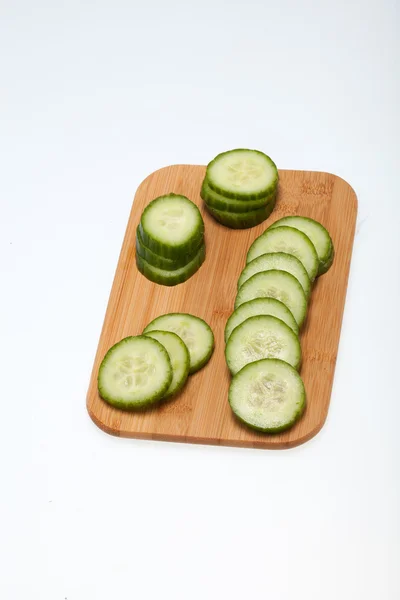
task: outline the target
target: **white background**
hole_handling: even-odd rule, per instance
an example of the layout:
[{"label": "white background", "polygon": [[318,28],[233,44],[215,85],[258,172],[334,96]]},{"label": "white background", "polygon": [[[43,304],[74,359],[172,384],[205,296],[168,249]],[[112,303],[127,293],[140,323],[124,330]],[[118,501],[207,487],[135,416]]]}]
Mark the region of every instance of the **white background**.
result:
[{"label": "white background", "polygon": [[[399,308],[400,302],[399,197],[399,3],[394,0],[277,1],[233,0],[69,2],[0,0],[0,352],[1,390],[0,597],[5,600],[175,600],[265,598],[273,600],[394,600],[400,597],[399,560]],[[86,414],[85,400],[92,364],[133,195],[141,180],[157,168],[174,163],[206,164],[217,152],[240,146],[261,148],[272,156],[280,168],[326,170],[342,176],[354,187],[359,199],[359,215],[347,300],[329,418],[320,434],[304,446],[288,451],[260,451],[117,439],[99,431]]]}]

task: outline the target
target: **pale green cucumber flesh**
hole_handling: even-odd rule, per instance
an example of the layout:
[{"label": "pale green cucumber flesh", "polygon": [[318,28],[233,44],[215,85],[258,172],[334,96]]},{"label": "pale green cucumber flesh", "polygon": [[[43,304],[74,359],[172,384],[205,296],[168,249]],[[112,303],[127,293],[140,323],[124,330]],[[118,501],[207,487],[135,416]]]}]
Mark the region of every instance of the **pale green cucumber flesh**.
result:
[{"label": "pale green cucumber flesh", "polygon": [[286,362],[276,359],[262,359],[262,360],[248,364],[235,375],[231,381],[228,398],[232,411],[240,421],[253,429],[267,433],[277,433],[287,430],[296,423],[303,413],[306,405],[306,394],[303,382],[297,371]]},{"label": "pale green cucumber flesh", "polygon": [[307,298],[308,298],[311,290],[311,282],[307,272],[300,260],[293,255],[281,252],[276,252],[274,253],[262,254],[247,264],[240,276],[238,282],[238,289],[252,276],[259,272],[274,269],[286,271],[296,277],[302,286]]},{"label": "pale green cucumber flesh", "polygon": [[246,149],[235,149],[220,154],[211,161],[207,167],[206,175],[209,186],[215,191],[221,195],[235,199],[253,200],[267,196],[277,187],[278,181],[278,172],[275,164],[270,157],[259,151]]},{"label": "pale green cucumber flesh", "polygon": [[165,331],[154,330],[146,333],[145,335],[156,340],[162,344],[168,353],[173,371],[172,380],[169,387],[164,395],[164,399],[168,398],[176,394],[182,389],[186,382],[189,374],[190,362],[190,357],[189,352],[185,344],[177,334]]},{"label": "pale green cucumber flesh", "polygon": [[312,283],[317,275],[319,263],[318,256],[314,246],[309,238],[302,232],[297,229],[285,226],[274,228],[269,228],[252,243],[247,255],[247,264],[262,254],[277,252],[282,252],[293,255],[300,260],[305,268]]},{"label": "pale green cucumber flesh", "polygon": [[193,259],[186,265],[178,269],[171,271],[158,268],[151,265],[139,255],[136,253],[136,264],[138,269],[146,278],[155,283],[166,286],[174,286],[186,281],[198,271],[205,259],[205,245],[203,244]]},{"label": "pale green cucumber flesh", "polygon": [[177,334],[187,346],[190,356],[190,373],[194,373],[205,365],[209,361],[214,349],[214,336],[212,331],[208,324],[202,319],[196,316],[185,313],[169,313],[158,317],[151,322],[145,329],[143,333],[145,334],[153,330],[157,330],[170,331]]},{"label": "pale green cucumber flesh", "polygon": [[299,332],[299,328],[291,312],[285,304],[274,298],[256,298],[240,305],[231,315],[227,321],[224,334],[225,342],[227,342],[233,330],[244,321],[250,317],[260,315],[270,315],[279,318],[289,326],[297,336]]},{"label": "pale green cucumber flesh", "polygon": [[256,210],[268,205],[272,201],[274,201],[276,194],[276,189],[266,196],[256,200],[237,200],[226,197],[213,190],[209,185],[207,178],[205,178],[202,185],[201,192],[201,196],[207,205],[209,207],[216,210],[225,212],[240,213],[245,213]]},{"label": "pale green cucumber flesh", "polygon": [[172,259],[167,258],[155,253],[144,245],[140,232],[140,228],[138,226],[136,233],[136,253],[149,264],[154,267],[169,271],[173,271],[187,265],[196,255],[199,249],[197,249],[188,254],[183,254],[182,256]]},{"label": "pale green cucumber flesh", "polygon": [[322,224],[315,220],[307,217],[297,216],[289,216],[280,219],[270,226],[270,229],[283,226],[287,226],[292,227],[301,231],[309,237],[315,248],[319,259],[319,263],[318,276],[324,273],[329,269],[333,262],[334,256],[334,248],[332,240],[328,231]]},{"label": "pale green cucumber flesh", "polygon": [[233,330],[226,345],[225,352],[226,361],[230,371],[234,375],[247,364],[266,358],[276,358],[286,361],[298,370],[301,363],[301,348],[298,336],[294,333],[292,329],[279,319],[270,315],[259,315],[251,317],[244,321]]},{"label": "pale green cucumber flesh", "polygon": [[306,316],[307,310],[307,299],[301,285],[293,275],[284,271],[276,270],[269,270],[269,271],[257,273],[245,282],[238,291],[235,302],[235,309],[245,302],[258,298],[269,297],[275,298],[284,303],[293,315],[300,328]]},{"label": "pale green cucumber flesh", "polygon": [[200,211],[194,203],[184,196],[174,194],[170,194],[153,199],[143,211],[139,227],[141,238],[146,247],[165,258],[175,259],[191,253],[200,247],[203,242],[204,232],[204,223]]},{"label": "pale green cucumber flesh", "polygon": [[108,403],[116,407],[126,410],[132,410],[149,406],[162,399],[171,384],[173,373],[169,356],[163,345],[153,339],[143,336],[132,336],[123,339],[109,349],[100,366],[98,376],[98,390],[101,397]]}]

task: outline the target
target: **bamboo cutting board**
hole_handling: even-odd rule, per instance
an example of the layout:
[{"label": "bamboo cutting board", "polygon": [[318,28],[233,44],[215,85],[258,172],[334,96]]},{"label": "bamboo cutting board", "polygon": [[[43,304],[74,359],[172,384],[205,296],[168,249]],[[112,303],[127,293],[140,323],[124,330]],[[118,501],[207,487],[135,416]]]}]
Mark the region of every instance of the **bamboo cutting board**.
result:
[{"label": "bamboo cutting board", "polygon": [[[277,205],[267,222],[251,229],[235,231],[218,224],[207,212],[200,197],[200,190],[205,171],[205,166],[173,165],[156,171],[141,183],[135,196],[113,284],[91,377],[87,398],[88,412],[95,423],[105,431],[118,436],[187,442],[263,448],[288,448],[309,440],[321,429],[327,416],[333,380],[346,293],[357,212],[357,198],[352,188],[342,179],[329,173],[281,170]],[[299,422],[287,432],[271,435],[254,432],[238,422],[232,414],[227,399],[230,377],[224,358],[224,329],[226,321],[233,309],[239,275],[245,264],[246,253],[253,240],[277,219],[288,215],[309,216],[319,221],[330,231],[336,250],[335,260],[331,269],[316,281],[311,297],[307,319],[301,334],[303,358],[301,373],[307,393],[307,408]],[[175,399],[145,412],[125,412],[111,407],[100,398],[97,391],[97,372],[102,359],[112,345],[126,336],[140,334],[148,323],[157,316],[169,312],[188,312],[203,318],[214,330],[216,347],[210,362],[202,370],[190,377],[185,388]],[[186,282],[174,287],[155,285],[139,273],[135,264],[135,232],[143,209],[154,197],[171,192],[186,195],[200,207],[205,223],[206,261],[197,273]]]}]

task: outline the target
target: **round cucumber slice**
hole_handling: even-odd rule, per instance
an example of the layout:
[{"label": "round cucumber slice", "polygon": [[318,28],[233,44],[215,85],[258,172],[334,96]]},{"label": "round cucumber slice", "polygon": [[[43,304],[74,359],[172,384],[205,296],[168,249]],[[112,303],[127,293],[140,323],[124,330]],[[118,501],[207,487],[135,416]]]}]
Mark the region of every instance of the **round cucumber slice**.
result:
[{"label": "round cucumber slice", "polygon": [[173,373],[169,356],[163,345],[156,340],[143,336],[131,336],[124,339],[112,346],[105,356],[100,366],[98,376],[98,390],[101,397],[108,403],[116,407],[126,410],[138,409],[153,404],[162,398],[167,391],[172,381]]},{"label": "round cucumber slice", "polygon": [[261,315],[270,315],[278,318],[291,328],[297,336],[299,332],[299,328],[292,314],[285,304],[274,298],[254,298],[256,299],[241,304],[232,314],[227,321],[224,334],[225,342],[227,342],[233,330],[244,321],[250,317]]},{"label": "round cucumber slice", "polygon": [[297,371],[286,362],[276,359],[265,359],[248,364],[234,376],[231,382],[228,399],[233,412],[239,420],[255,430],[270,433],[277,433],[289,429],[303,414],[306,404],[306,394],[304,385]]},{"label": "round cucumber slice", "polygon": [[308,236],[315,247],[319,261],[318,276],[328,271],[332,264],[334,259],[334,248],[332,240],[327,230],[318,222],[308,217],[294,216],[289,216],[280,219],[270,226],[270,229],[283,226],[287,226],[292,227],[301,231]]},{"label": "round cucumber slice", "polygon": [[270,315],[260,315],[258,316],[250,317],[235,328],[232,332],[226,345],[225,354],[227,364],[230,371],[234,375],[247,364],[266,358],[278,358],[287,362],[298,370],[301,363],[301,348],[298,336],[282,320]]},{"label": "round cucumber slice", "polygon": [[136,253],[144,260],[152,266],[168,271],[174,271],[188,264],[195,257],[199,250],[197,249],[189,254],[184,254],[180,257],[173,259],[165,258],[155,253],[145,246],[142,240],[139,227],[138,226],[136,233]]},{"label": "round cucumber slice", "polygon": [[237,200],[225,197],[212,189],[208,183],[207,178],[205,178],[202,185],[201,192],[201,197],[210,208],[220,211],[236,213],[245,213],[259,209],[267,205],[276,198],[276,189],[273,189],[269,195],[256,200]]},{"label": "round cucumber slice", "polygon": [[189,254],[197,249],[203,243],[204,229],[204,223],[198,207],[194,203],[184,196],[175,194],[170,194],[153,199],[143,211],[139,227],[140,233],[143,243],[153,252],[166,258],[175,259]]},{"label": "round cucumber slice", "polygon": [[275,206],[275,200],[272,200],[269,204],[259,209],[245,213],[238,213],[219,211],[212,208],[206,204],[207,208],[210,213],[218,222],[227,227],[234,229],[244,229],[253,227],[265,221],[271,214]]},{"label": "round cucumber slice", "polygon": [[302,286],[307,298],[308,298],[311,290],[311,283],[306,270],[303,265],[295,256],[281,252],[275,252],[261,255],[246,265],[239,278],[238,283],[238,289],[251,277],[256,273],[273,269],[285,271],[295,276]]},{"label": "round cucumber slice", "polygon": [[173,374],[171,383],[164,396],[164,399],[168,398],[177,393],[182,389],[189,375],[190,357],[188,349],[180,337],[174,333],[170,332],[153,330],[145,334],[145,335],[156,340],[162,344],[166,350],[169,356],[172,368]]},{"label": "round cucumber slice", "polygon": [[287,272],[278,270],[270,270],[255,274],[242,285],[237,294],[235,302],[235,310],[244,303],[256,298],[271,297],[279,300],[284,303],[293,315],[300,328],[304,321],[307,311],[307,299],[300,283],[294,276]]},{"label": "round cucumber slice", "polygon": [[261,198],[267,196],[277,187],[278,179],[278,172],[275,164],[270,157],[259,151],[246,149],[235,149],[219,154],[207,167],[206,175],[209,186],[215,191],[224,196],[236,199],[251,200]]},{"label": "round cucumber slice", "polygon": [[158,317],[151,322],[145,329],[143,333],[146,334],[151,331],[155,330],[170,331],[177,334],[187,346],[190,356],[190,368],[189,372],[193,373],[200,369],[209,361],[214,349],[214,336],[212,331],[208,324],[202,319],[193,315],[185,313],[169,313]]},{"label": "round cucumber slice", "polygon": [[247,264],[262,254],[278,252],[282,252],[293,255],[300,260],[307,272],[312,283],[317,275],[319,263],[318,256],[314,246],[308,236],[297,229],[285,226],[281,226],[273,229],[269,228],[252,243],[247,255]]},{"label": "round cucumber slice", "polygon": [[136,254],[136,262],[138,270],[149,280],[161,285],[168,286],[174,286],[184,282],[196,273],[204,261],[205,259],[205,245],[203,244],[195,256],[187,265],[175,270],[166,270],[152,266],[138,254]]}]

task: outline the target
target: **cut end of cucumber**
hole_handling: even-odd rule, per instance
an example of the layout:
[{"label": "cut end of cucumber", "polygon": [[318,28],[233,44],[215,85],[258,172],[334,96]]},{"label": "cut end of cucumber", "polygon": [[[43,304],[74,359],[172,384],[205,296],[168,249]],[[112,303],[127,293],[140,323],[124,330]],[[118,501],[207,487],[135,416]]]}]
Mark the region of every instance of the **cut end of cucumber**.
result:
[{"label": "cut end of cucumber", "polygon": [[232,379],[229,392],[229,402],[232,410],[238,419],[253,429],[267,433],[277,433],[288,429],[299,419],[305,409],[306,395],[303,382],[295,369],[288,364],[278,359],[265,359],[249,364],[239,371]]},{"label": "cut end of cucumber", "polygon": [[173,374],[171,383],[164,396],[163,399],[167,399],[176,394],[182,389],[186,382],[189,374],[190,362],[190,357],[189,352],[185,344],[177,334],[170,332],[156,330],[146,333],[145,335],[156,340],[162,344],[166,350],[169,356],[172,368]]}]

